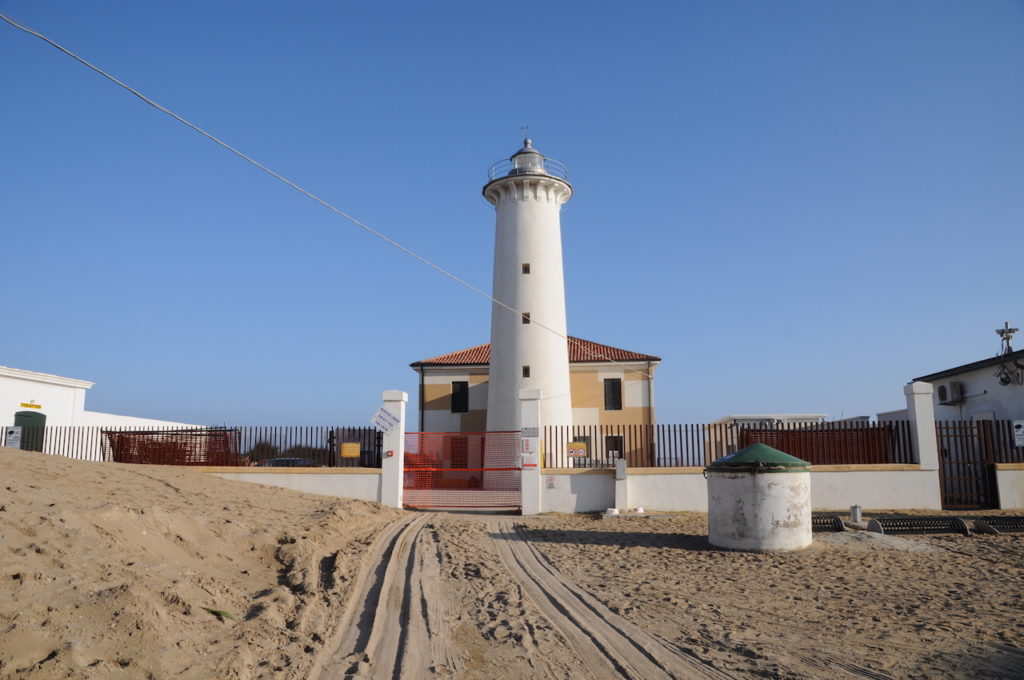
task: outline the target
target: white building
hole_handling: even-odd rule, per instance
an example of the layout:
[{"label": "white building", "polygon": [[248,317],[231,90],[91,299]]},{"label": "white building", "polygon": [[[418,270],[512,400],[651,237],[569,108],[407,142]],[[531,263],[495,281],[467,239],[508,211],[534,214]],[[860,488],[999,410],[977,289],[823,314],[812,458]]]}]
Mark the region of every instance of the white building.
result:
[{"label": "white building", "polygon": [[89,411],[85,410],[86,391],[94,386],[93,382],[14,368],[0,366],[0,426],[25,425],[44,426],[151,426],[196,427],[189,424]]},{"label": "white building", "polygon": [[936,420],[993,420],[1024,419],[1024,350],[1010,352],[919,377],[913,380],[932,384],[935,388],[933,396]]}]

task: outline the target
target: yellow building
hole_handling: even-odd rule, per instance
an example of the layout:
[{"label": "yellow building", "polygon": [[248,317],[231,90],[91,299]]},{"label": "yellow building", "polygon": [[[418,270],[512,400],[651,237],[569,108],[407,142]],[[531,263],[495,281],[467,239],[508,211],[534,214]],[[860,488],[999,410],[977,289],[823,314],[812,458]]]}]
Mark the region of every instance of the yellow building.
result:
[{"label": "yellow building", "polygon": [[[655,356],[630,351],[571,337],[568,341],[573,426],[624,425],[654,425],[654,371],[661,359]],[[419,431],[424,432],[478,432],[486,430],[490,347],[488,343],[412,363],[411,367],[420,374],[419,401]]]}]

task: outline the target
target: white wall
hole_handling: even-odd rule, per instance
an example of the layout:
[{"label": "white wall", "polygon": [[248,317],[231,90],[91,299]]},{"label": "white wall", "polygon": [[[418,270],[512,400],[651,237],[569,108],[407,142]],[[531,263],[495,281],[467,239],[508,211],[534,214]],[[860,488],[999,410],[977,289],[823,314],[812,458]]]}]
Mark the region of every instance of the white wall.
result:
[{"label": "white wall", "polygon": [[[936,388],[934,396],[936,420],[971,420],[973,416],[981,415],[994,419],[1017,419],[1024,418],[1024,386],[1014,382],[1007,386],[1000,385],[995,374],[997,366],[989,366],[931,382]],[[942,405],[938,403],[938,385],[954,381],[962,382],[967,397],[960,405]]]},{"label": "white wall", "polygon": [[682,468],[675,472],[666,471],[655,474],[636,474],[635,471],[628,475],[628,496],[627,507],[642,507],[647,511],[689,511],[706,512],[708,508],[707,483],[700,468]]},{"label": "white wall", "polygon": [[540,474],[541,494],[541,512],[553,512],[570,513],[602,511],[615,506],[615,486],[614,469],[577,470],[555,469],[543,469]]},{"label": "white wall", "polygon": [[449,411],[439,410],[427,410],[423,412],[423,432],[462,432],[461,419],[462,413],[453,413]]},{"label": "white wall", "polygon": [[[916,466],[811,466],[811,500],[813,510],[847,510],[851,505],[858,504],[867,509],[942,509],[937,472],[930,470],[922,471]],[[707,511],[707,482],[700,468],[677,468],[648,473],[648,469],[629,471],[627,483],[628,501],[606,507],[642,507],[648,511]],[[1017,479],[1016,493],[1020,507],[1024,507],[1024,470],[1020,470]],[[1010,485],[1011,472],[1001,473]]]},{"label": "white wall", "polygon": [[1000,505],[1001,509],[1011,509],[1024,508],[1024,464],[1002,464],[997,466],[996,476]]},{"label": "white wall", "polygon": [[[0,426],[13,425],[15,412],[30,411],[46,415],[46,426],[139,426],[200,427],[197,425],[89,411],[85,410],[86,391],[93,386],[92,382],[53,375],[0,366]],[[41,408],[23,407],[22,403],[34,404]]]},{"label": "white wall", "polygon": [[[934,470],[909,469],[888,471],[875,469],[871,470],[827,471],[822,469],[856,466],[812,466],[811,481],[812,509],[817,510],[848,510],[851,505],[859,505],[866,509],[941,509],[941,501],[938,472]],[[861,466],[865,468],[875,468],[883,466]],[[892,466],[910,468],[915,466]]]},{"label": "white wall", "polygon": [[[0,426],[13,425],[15,412],[30,411],[45,414],[47,425],[78,425],[77,418],[84,408],[85,392],[94,383],[5,367],[0,367]],[[32,403],[42,408],[22,407],[21,403]]]},{"label": "white wall", "polygon": [[255,483],[329,496],[379,502],[380,498],[381,475],[379,470],[373,470],[358,468],[340,468],[327,471],[294,469],[279,469],[272,472],[259,469],[241,469],[242,471],[227,471],[223,468],[209,468],[202,471],[226,479]]}]

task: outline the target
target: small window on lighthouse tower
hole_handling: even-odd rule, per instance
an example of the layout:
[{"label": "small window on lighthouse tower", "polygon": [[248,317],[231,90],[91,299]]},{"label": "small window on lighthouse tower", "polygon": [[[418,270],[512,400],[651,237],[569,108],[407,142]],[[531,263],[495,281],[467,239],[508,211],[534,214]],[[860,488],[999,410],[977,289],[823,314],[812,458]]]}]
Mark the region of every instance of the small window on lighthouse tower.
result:
[{"label": "small window on lighthouse tower", "polygon": [[530,366],[526,365],[522,366],[522,377],[525,378],[529,378],[530,376]]},{"label": "small window on lighthouse tower", "polygon": [[522,274],[530,274],[530,264],[528,263],[522,263]]},{"label": "small window on lighthouse tower", "polygon": [[531,313],[527,312],[522,314],[522,324],[527,325],[525,324],[530,324],[530,314]]}]

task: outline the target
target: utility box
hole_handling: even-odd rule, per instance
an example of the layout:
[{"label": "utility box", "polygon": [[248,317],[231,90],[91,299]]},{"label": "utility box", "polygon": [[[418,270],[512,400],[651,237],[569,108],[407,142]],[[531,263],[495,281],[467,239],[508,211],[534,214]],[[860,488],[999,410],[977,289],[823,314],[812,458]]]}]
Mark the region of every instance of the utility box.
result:
[{"label": "utility box", "polygon": [[715,547],[755,552],[793,550],[808,547],[812,541],[812,523],[809,463],[761,443],[757,443],[715,461],[705,468],[708,484],[708,508],[709,542]]}]

